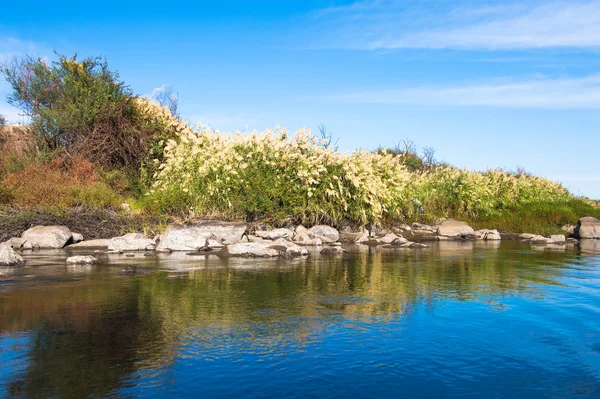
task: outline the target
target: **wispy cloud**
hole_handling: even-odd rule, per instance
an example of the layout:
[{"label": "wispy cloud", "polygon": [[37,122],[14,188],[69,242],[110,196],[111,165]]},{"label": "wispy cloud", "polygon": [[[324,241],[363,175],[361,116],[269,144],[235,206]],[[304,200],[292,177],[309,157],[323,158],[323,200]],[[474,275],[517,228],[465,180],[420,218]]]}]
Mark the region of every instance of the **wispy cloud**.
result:
[{"label": "wispy cloud", "polygon": [[334,94],[327,97],[331,101],[362,103],[391,104],[437,106],[487,106],[521,108],[600,108],[600,74],[577,78],[545,79],[544,78],[518,81],[493,82],[473,85],[429,86],[411,87],[407,88],[358,91]]},{"label": "wispy cloud", "polygon": [[15,56],[21,56],[19,55],[29,54],[33,55],[39,52],[40,46],[33,42],[19,39],[14,37],[6,36],[0,36],[0,61],[4,61],[10,59]]},{"label": "wispy cloud", "polygon": [[492,2],[412,0],[398,1],[386,1],[378,0],[358,2],[349,6],[325,9],[316,18],[331,27],[321,44],[326,47],[339,47],[361,49],[399,49],[406,48],[429,49],[465,49],[470,50],[489,49],[574,48],[600,48],[600,0],[557,1],[552,3],[535,2]]}]

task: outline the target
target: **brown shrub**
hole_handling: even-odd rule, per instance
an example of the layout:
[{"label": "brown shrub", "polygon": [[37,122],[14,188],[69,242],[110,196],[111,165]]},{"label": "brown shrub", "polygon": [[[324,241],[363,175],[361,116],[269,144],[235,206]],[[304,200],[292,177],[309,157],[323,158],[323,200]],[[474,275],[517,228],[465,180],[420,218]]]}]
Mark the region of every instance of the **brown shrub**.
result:
[{"label": "brown shrub", "polygon": [[98,180],[98,173],[91,162],[81,157],[73,157],[72,159],[56,158],[48,162],[29,162],[23,169],[7,172],[2,181],[3,189],[11,204],[22,206],[41,206],[62,207],[83,206],[106,207],[116,207],[122,199],[109,186]]}]

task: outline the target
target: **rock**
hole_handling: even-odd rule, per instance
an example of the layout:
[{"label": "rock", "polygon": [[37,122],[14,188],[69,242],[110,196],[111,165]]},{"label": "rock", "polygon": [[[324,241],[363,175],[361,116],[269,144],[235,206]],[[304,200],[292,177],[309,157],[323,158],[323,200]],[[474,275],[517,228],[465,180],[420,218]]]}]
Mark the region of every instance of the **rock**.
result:
[{"label": "rock", "polygon": [[304,245],[319,246],[323,244],[323,242],[321,238],[311,238],[306,234],[300,234],[302,235],[297,235],[295,238],[295,242],[300,245]]},{"label": "rock", "polygon": [[552,235],[550,236],[550,240],[555,244],[566,244],[566,239],[564,235],[560,234],[556,235]]},{"label": "rock", "polygon": [[420,231],[426,231],[435,232],[436,230],[437,229],[432,226],[423,224],[415,222],[411,224],[411,228],[414,233],[415,230]]},{"label": "rock", "polygon": [[561,226],[561,230],[571,235],[573,235],[575,232],[576,226],[574,225],[568,224]]},{"label": "rock", "polygon": [[329,246],[324,248],[319,252],[323,255],[339,255],[344,253],[345,251],[342,247],[334,246]]},{"label": "rock", "polygon": [[72,242],[74,243],[78,243],[84,241],[84,238],[82,234],[74,232],[72,232]]},{"label": "rock", "polygon": [[73,256],[66,259],[66,263],[69,264],[93,264],[98,262],[98,261],[95,257],[87,255],[88,256]]},{"label": "rock", "polygon": [[409,232],[413,229],[411,227],[405,224],[401,224],[396,226],[394,226],[391,231],[397,234],[402,234],[402,232]]},{"label": "rock", "polygon": [[439,224],[436,232],[438,236],[455,237],[462,237],[475,234],[475,231],[467,223],[450,219],[445,219]]},{"label": "rock", "polygon": [[382,237],[377,239],[376,242],[379,244],[390,244],[400,238],[401,237],[399,237],[392,233],[388,234],[386,234],[386,235]]},{"label": "rock", "polygon": [[202,220],[183,224],[170,224],[162,235],[159,243],[157,249],[170,249],[174,251],[184,251],[197,250],[208,246],[207,240],[212,240],[226,245],[240,242],[246,230],[246,224],[224,222],[212,220]]},{"label": "rock", "polygon": [[25,263],[24,259],[18,254],[15,251],[11,246],[4,244],[0,244],[0,265],[5,266],[19,266]]},{"label": "rock", "polygon": [[108,243],[108,251],[139,251],[154,250],[155,248],[155,242],[144,235],[139,233],[130,233],[120,237],[111,238]]},{"label": "rock", "polygon": [[407,246],[410,248],[428,248],[429,246],[425,244],[421,243],[410,242]]},{"label": "rock", "polygon": [[308,250],[298,245],[286,240],[282,238],[275,241],[274,244],[285,247],[285,256],[292,257],[301,256],[305,256],[309,254]]},{"label": "rock", "polygon": [[125,212],[131,212],[131,208],[129,204],[125,203],[121,203],[123,204],[120,204],[120,209],[124,211]]},{"label": "rock", "polygon": [[552,244],[553,242],[551,239],[540,235],[537,235],[529,239],[529,242],[535,244]]},{"label": "rock", "polygon": [[574,231],[574,235],[579,238],[588,239],[600,239],[600,220],[593,217],[584,217],[579,220],[577,225]]},{"label": "rock", "polygon": [[291,239],[294,234],[294,232],[288,229],[283,228],[279,228],[281,229],[277,229],[268,231],[255,231],[255,235],[261,238],[269,240],[276,240],[282,238],[289,238]]},{"label": "rock", "polygon": [[67,248],[70,249],[76,249],[99,248],[108,248],[109,243],[110,239],[96,239],[92,240],[82,241],[81,242],[74,244],[68,245]]},{"label": "rock", "polygon": [[[18,237],[13,237],[3,243],[0,244],[1,245],[6,245],[10,246],[13,250],[25,249],[24,247],[28,242],[26,239]],[[28,249],[32,249],[30,244]]]},{"label": "rock", "polygon": [[300,225],[296,227],[295,231],[295,235],[303,235],[303,234],[307,235],[309,234],[309,230],[304,227],[303,225]]},{"label": "rock", "polygon": [[527,233],[523,233],[518,236],[519,239],[525,240],[529,240],[535,237],[538,237],[538,235],[534,234]]},{"label": "rock", "polygon": [[261,242],[266,241],[262,238],[258,237],[254,235],[248,235],[247,237],[248,241],[246,242]]},{"label": "rock", "polygon": [[481,230],[475,231],[474,235],[476,235],[478,239],[491,241],[494,240],[501,240],[501,237],[498,231],[494,229],[494,230],[483,229]]},{"label": "rock", "polygon": [[265,242],[255,242],[231,244],[226,247],[218,254],[222,256],[245,257],[268,257],[295,256],[308,255],[308,251],[301,247],[283,239],[281,239],[275,242],[263,241]]},{"label": "rock", "polygon": [[308,234],[310,238],[319,238],[323,240],[323,242],[337,242],[339,239],[339,232],[334,228],[329,226],[323,225],[318,225],[309,229]]},{"label": "rock", "polygon": [[365,229],[363,233],[354,241],[357,243],[365,243],[369,241],[370,241],[370,236],[369,231]]},{"label": "rock", "polygon": [[35,226],[23,232],[22,238],[29,242],[33,248],[55,248],[53,249],[63,248],[66,244],[72,240],[72,234],[69,228],[65,226]]},{"label": "rock", "polygon": [[210,250],[215,249],[220,249],[224,247],[226,245],[216,240],[210,239],[207,242],[206,249]]}]

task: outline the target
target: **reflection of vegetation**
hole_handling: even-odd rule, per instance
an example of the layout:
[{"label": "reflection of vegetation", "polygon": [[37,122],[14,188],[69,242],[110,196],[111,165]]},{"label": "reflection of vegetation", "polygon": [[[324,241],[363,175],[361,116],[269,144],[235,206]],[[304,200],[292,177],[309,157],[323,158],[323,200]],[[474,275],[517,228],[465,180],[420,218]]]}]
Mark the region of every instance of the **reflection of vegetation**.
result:
[{"label": "reflection of vegetation", "polygon": [[8,393],[14,397],[71,397],[102,396],[125,386],[127,380],[137,369],[167,366],[176,358],[178,348],[191,338],[197,349],[218,347],[224,337],[241,342],[248,348],[300,345],[308,338],[318,338],[321,331],[342,318],[358,318],[381,321],[382,317],[409,317],[410,310],[422,303],[430,307],[440,300],[450,298],[460,300],[488,300],[498,296],[533,294],[539,284],[554,284],[562,272],[561,266],[572,256],[557,252],[521,252],[501,249],[480,251],[467,243],[465,248],[440,247],[425,251],[383,250],[374,248],[339,258],[317,257],[291,264],[266,262],[273,266],[260,269],[239,269],[226,262],[218,267],[173,274],[162,272],[128,278],[93,279],[67,283],[59,283],[51,288],[21,288],[6,292],[0,299],[0,331],[33,331],[26,371],[8,384]]}]

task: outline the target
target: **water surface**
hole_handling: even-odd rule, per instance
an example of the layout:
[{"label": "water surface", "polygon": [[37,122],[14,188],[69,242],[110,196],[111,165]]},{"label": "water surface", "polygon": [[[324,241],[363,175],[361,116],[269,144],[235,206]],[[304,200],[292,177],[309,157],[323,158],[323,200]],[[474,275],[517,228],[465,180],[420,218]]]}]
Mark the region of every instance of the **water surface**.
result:
[{"label": "water surface", "polygon": [[[27,267],[0,269],[0,397],[21,398],[147,397],[151,398],[178,397],[406,398],[423,397],[526,398],[600,398],[600,242],[587,242],[580,248],[539,248],[508,242],[498,243],[444,243],[422,250],[351,247],[345,256],[329,257],[315,255],[303,260],[220,259],[215,257],[174,254],[155,257],[112,255],[93,267],[66,268],[64,261],[69,251],[40,251],[27,255]],[[149,273],[122,274],[128,264]]]}]

